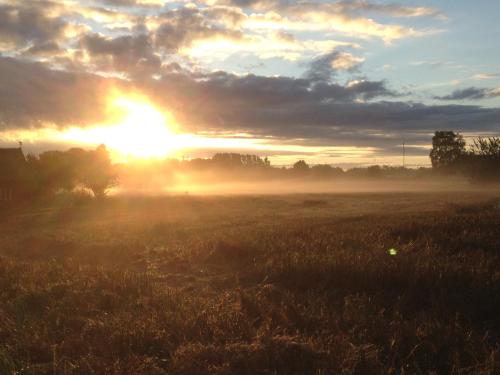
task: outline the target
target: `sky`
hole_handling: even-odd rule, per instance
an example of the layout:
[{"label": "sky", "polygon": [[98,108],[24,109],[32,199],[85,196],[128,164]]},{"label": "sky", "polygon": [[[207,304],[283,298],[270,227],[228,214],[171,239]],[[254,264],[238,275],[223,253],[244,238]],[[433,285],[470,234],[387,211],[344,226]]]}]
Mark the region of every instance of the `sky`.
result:
[{"label": "sky", "polygon": [[407,166],[429,165],[428,155],[433,132],[437,130],[457,130],[467,137],[500,135],[500,51],[498,47],[500,2],[486,0],[390,1],[201,0],[197,1],[147,0],[0,0],[0,147],[15,147],[21,140],[26,154],[73,147],[92,147],[105,142],[118,159],[175,157],[180,158],[209,157],[216,152],[240,152],[267,156],[274,165],[288,165],[301,158],[313,164],[324,163],[342,166],[376,164],[400,165],[402,161],[402,143],[405,147]]}]

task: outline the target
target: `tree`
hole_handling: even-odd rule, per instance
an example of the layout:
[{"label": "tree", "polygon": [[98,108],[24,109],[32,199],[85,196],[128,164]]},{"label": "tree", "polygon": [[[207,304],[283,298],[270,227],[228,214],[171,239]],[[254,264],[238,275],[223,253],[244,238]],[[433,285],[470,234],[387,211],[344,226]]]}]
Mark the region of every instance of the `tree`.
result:
[{"label": "tree", "polygon": [[454,166],[460,158],[466,154],[465,147],[465,142],[463,138],[459,133],[455,133],[452,131],[436,131],[432,139],[432,148],[430,155],[432,165],[434,169],[448,170]]},{"label": "tree", "polygon": [[294,162],[293,169],[294,171],[300,173],[304,173],[309,171],[309,166],[304,160],[300,160],[295,163]]},{"label": "tree", "polygon": [[37,172],[37,179],[40,186],[40,190],[53,193],[59,190],[67,190],[69,191],[75,188],[77,184],[77,174],[78,170],[75,166],[75,160],[79,159],[86,152],[81,149],[72,149],[66,152],[60,151],[48,151],[39,155],[38,160],[32,156],[28,161],[29,165],[33,167]]},{"label": "tree", "polygon": [[30,171],[31,179],[29,186],[33,193],[37,195],[51,193],[55,193],[60,190],[71,191],[80,186],[90,189],[96,197],[102,197],[110,187],[116,186],[117,178],[114,166],[112,165],[108,151],[104,145],[101,145],[95,150],[88,151],[80,148],[73,148],[67,151],[50,151],[42,153],[37,157],[30,155],[27,159],[27,165]]},{"label": "tree", "polygon": [[467,153],[461,160],[461,169],[466,177],[475,182],[496,182],[500,181],[500,137],[495,137],[483,138],[479,137],[474,140]]},{"label": "tree", "polygon": [[108,189],[117,185],[117,177],[111,161],[109,153],[105,145],[99,145],[95,151],[88,151],[83,164],[78,165],[80,168],[79,179],[82,184],[93,192],[94,196],[98,198],[105,196]]},{"label": "tree", "polygon": [[326,164],[317,164],[319,165],[315,165],[310,168],[312,175],[317,178],[324,179],[341,176],[345,173],[344,172],[341,168],[337,167],[335,167],[335,168],[330,165]]},{"label": "tree", "polygon": [[264,160],[259,157],[255,155],[247,155],[235,153],[217,153],[212,157],[211,161],[214,166],[220,168],[224,169],[248,167],[264,167],[269,165],[267,159]]},{"label": "tree", "polygon": [[473,140],[473,144],[470,147],[470,152],[476,155],[484,156],[489,158],[496,159],[500,159],[500,137],[490,137],[484,138],[480,137]]}]

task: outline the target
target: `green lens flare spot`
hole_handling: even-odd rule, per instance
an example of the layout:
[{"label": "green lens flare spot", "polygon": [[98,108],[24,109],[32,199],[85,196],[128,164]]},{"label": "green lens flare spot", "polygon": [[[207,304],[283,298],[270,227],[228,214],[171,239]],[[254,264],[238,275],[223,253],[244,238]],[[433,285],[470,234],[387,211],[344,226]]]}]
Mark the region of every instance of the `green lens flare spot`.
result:
[{"label": "green lens flare spot", "polygon": [[398,251],[394,248],[390,248],[388,251],[388,254],[392,256],[393,256],[397,255]]}]

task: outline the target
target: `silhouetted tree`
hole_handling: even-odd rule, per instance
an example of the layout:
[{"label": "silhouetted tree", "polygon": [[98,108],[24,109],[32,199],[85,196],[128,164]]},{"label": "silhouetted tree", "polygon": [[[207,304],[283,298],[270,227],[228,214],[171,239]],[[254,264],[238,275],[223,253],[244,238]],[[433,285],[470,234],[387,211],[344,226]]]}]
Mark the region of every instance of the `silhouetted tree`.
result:
[{"label": "silhouetted tree", "polygon": [[117,183],[117,177],[112,164],[109,153],[105,145],[99,145],[96,150],[87,152],[85,163],[80,165],[80,170],[79,179],[82,184],[93,192],[94,196],[99,198],[104,196],[109,188],[114,187]]},{"label": "silhouetted tree", "polygon": [[308,172],[309,170],[309,166],[304,160],[300,160],[293,164],[293,170],[296,172],[301,173]]},{"label": "silhouetted tree", "polygon": [[366,176],[369,178],[379,178],[384,176],[384,170],[381,166],[377,165],[371,165],[373,166],[368,166],[365,170]]},{"label": "silhouetted tree", "polygon": [[78,168],[76,168],[75,161],[78,157],[77,154],[84,153],[84,150],[78,149],[73,149],[65,152],[61,151],[48,151],[39,155],[38,160],[32,159],[27,161],[33,166],[37,173],[37,182],[40,186],[40,190],[50,193],[59,190],[71,190],[76,187],[78,178],[77,177]]},{"label": "silhouetted tree", "polygon": [[45,152],[36,157],[32,155],[28,155],[27,162],[30,178],[29,187],[33,195],[39,195],[55,193],[59,190],[71,191],[77,187],[82,186],[91,190],[97,198],[105,195],[107,189],[115,185],[117,181],[117,177],[108,152],[105,146],[101,145],[95,150],[88,151],[80,148],[73,148],[67,151],[51,151]]},{"label": "silhouetted tree", "polygon": [[267,158],[264,160],[259,157],[255,155],[247,155],[235,153],[218,153],[213,156],[211,160],[214,166],[221,168],[229,168],[252,167],[262,167],[269,166]]},{"label": "silhouetted tree", "polygon": [[484,138],[480,137],[473,140],[473,144],[470,146],[470,150],[473,154],[481,156],[485,156],[489,158],[496,159],[500,159],[500,137],[490,137]]},{"label": "silhouetted tree", "polygon": [[344,171],[341,168],[337,167],[333,167],[327,164],[319,164],[312,167],[311,168],[312,176],[323,179],[344,175]]},{"label": "silhouetted tree", "polygon": [[496,137],[482,138],[481,137],[474,139],[473,144],[469,147],[469,151],[460,160],[461,168],[465,175],[473,182],[493,182],[500,181],[500,137]]},{"label": "silhouetted tree", "polygon": [[393,172],[393,168],[382,167],[378,165],[371,165],[373,166],[353,168],[345,172],[348,177],[359,178],[364,178],[368,179],[379,178],[384,178]]},{"label": "silhouetted tree", "polygon": [[430,153],[431,162],[434,169],[448,170],[453,167],[456,163],[465,153],[465,142],[463,138],[459,133],[455,133],[452,131],[436,131],[432,139],[432,149]]}]

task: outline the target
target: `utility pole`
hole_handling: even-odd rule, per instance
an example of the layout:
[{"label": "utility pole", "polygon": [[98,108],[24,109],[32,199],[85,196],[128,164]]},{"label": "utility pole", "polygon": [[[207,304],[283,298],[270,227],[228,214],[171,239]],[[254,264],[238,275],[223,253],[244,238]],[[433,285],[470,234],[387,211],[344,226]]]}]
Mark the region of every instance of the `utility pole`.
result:
[{"label": "utility pole", "polygon": [[404,141],[402,145],[403,149],[403,168],[405,168],[405,143]]}]

